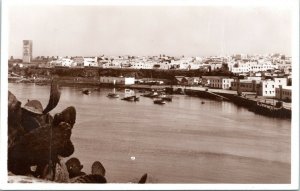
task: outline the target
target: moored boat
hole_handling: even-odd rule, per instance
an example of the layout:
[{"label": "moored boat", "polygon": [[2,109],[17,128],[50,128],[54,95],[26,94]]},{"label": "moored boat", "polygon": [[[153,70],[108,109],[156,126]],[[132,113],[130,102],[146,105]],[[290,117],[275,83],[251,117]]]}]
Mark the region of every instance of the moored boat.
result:
[{"label": "moored boat", "polygon": [[85,90],[82,90],[82,93],[87,95],[91,93],[91,91],[87,89],[83,89]]},{"label": "moored boat", "polygon": [[155,92],[146,93],[148,94],[143,94],[144,97],[148,97],[153,98],[157,97],[160,95],[158,93],[154,91]]},{"label": "moored boat", "polygon": [[129,89],[125,89],[125,94],[123,98],[122,99],[122,100],[129,101],[139,101],[139,97],[136,96],[134,91]]},{"label": "moored boat", "polygon": [[107,97],[112,98],[119,98],[119,94],[116,93],[115,89],[114,87],[113,92],[109,93],[108,93]]},{"label": "moored boat", "polygon": [[154,104],[161,104],[162,105],[167,103],[163,100],[161,99],[156,99],[155,101],[154,99]]},{"label": "moored boat", "polygon": [[134,101],[134,97],[136,96],[130,96],[122,98],[122,100],[129,101]]},{"label": "moored boat", "polygon": [[157,97],[165,101],[170,101],[168,102],[172,101],[172,97],[165,94],[166,93],[160,93],[162,94]]},{"label": "moored boat", "polygon": [[115,93],[109,93],[107,96],[107,97],[112,98],[119,98],[119,95]]}]

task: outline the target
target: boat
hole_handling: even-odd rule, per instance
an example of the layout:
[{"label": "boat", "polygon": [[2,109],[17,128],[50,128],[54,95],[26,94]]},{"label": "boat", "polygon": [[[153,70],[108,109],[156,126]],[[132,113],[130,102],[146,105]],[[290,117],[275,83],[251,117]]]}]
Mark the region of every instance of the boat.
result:
[{"label": "boat", "polygon": [[129,101],[134,101],[135,97],[136,96],[130,96],[122,98],[122,100]]},{"label": "boat", "polygon": [[156,99],[155,101],[154,99],[154,104],[159,104],[162,105],[167,103],[163,100],[161,99]]},{"label": "boat", "polygon": [[136,96],[134,91],[130,89],[125,89],[125,94],[123,98],[122,99],[122,100],[129,101],[139,101],[139,97]]},{"label": "boat", "polygon": [[115,87],[113,90],[113,92],[109,93],[108,93],[107,97],[112,98],[119,98],[119,93],[118,95],[115,91]]},{"label": "boat", "polygon": [[170,101],[168,102],[172,101],[172,97],[165,94],[166,93],[160,93],[162,94],[157,97],[160,98],[165,101]]},{"label": "boat", "polygon": [[144,97],[148,97],[153,98],[157,97],[160,95],[156,92],[155,91],[145,94],[143,94]]},{"label": "boat", "polygon": [[83,92],[81,93],[88,95],[92,92],[91,91],[87,89],[85,89],[81,91]]},{"label": "boat", "polygon": [[115,93],[109,93],[107,96],[107,97],[112,98],[119,98],[119,95]]},{"label": "boat", "polygon": [[203,102],[202,100],[201,104],[205,104],[204,100]]}]

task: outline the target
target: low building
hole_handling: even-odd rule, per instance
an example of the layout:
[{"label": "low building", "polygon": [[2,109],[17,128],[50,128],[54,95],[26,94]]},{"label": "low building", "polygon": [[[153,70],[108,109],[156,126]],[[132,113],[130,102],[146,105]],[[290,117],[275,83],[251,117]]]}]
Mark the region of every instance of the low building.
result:
[{"label": "low building", "polygon": [[235,79],[227,78],[223,78],[222,81],[222,89],[231,89],[231,84],[234,80]]},{"label": "low building", "polygon": [[135,62],[130,64],[130,68],[137,69],[152,69],[153,67],[153,63],[145,62]]},{"label": "low building", "polygon": [[157,63],[153,64],[153,69],[159,69],[166,70],[170,69],[171,65],[167,62],[162,62],[164,63]]},{"label": "low building", "polygon": [[86,58],[82,58],[84,59],[83,63],[84,67],[99,67],[98,60],[97,62],[97,57],[84,57]]},{"label": "low building", "polygon": [[84,58],[82,57],[73,57],[72,59],[76,64],[77,67],[84,67]]},{"label": "low building", "polygon": [[283,87],[287,86],[287,78],[274,78],[275,86],[275,88],[279,88],[280,85],[284,86]]},{"label": "low building", "polygon": [[176,84],[181,85],[188,85],[188,78],[184,76],[175,76]]},{"label": "low building", "polygon": [[116,85],[114,84],[125,85],[131,85],[135,83],[135,78],[133,77],[108,77],[102,76],[104,77],[100,77],[100,83],[107,84],[111,84]]},{"label": "low building", "polygon": [[190,77],[186,80],[188,80],[188,85],[194,86],[192,85],[198,85],[199,83],[199,77]]},{"label": "low building", "polygon": [[292,86],[286,86],[284,87],[280,85],[278,88],[275,88],[275,97],[276,99],[285,101],[290,102],[292,99]]},{"label": "low building", "polygon": [[203,76],[202,79],[202,85],[205,86],[212,88],[223,89],[231,89],[231,82],[232,82],[235,80],[225,76]]},{"label": "low building", "polygon": [[274,78],[274,80],[269,79],[267,80],[262,80],[258,86],[257,91],[258,89],[258,95],[263,96],[270,97],[274,97],[276,96],[275,89],[281,87],[279,86],[286,87],[287,83],[287,79],[285,78]]},{"label": "low building", "polygon": [[238,85],[241,92],[256,92],[257,90],[257,82],[259,82],[255,80],[251,80],[245,79],[247,80],[239,80],[239,83],[238,80],[233,80],[235,81],[231,82],[231,89],[237,91],[238,89]]},{"label": "low building", "polygon": [[72,67],[76,65],[76,63],[72,60],[68,58],[59,58],[59,59],[51,61],[50,64],[51,66],[56,67]]}]

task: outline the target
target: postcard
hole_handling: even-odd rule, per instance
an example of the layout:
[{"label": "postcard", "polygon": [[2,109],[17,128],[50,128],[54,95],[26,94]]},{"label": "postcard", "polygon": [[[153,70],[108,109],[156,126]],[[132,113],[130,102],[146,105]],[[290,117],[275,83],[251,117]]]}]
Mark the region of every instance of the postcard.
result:
[{"label": "postcard", "polygon": [[1,189],[100,190],[135,190],[139,189],[154,190],[289,190],[299,188],[299,70],[299,2],[295,0],[228,1],[206,0],[110,1],[103,0],[49,1],[39,1],[3,0],[2,4],[1,39]]}]

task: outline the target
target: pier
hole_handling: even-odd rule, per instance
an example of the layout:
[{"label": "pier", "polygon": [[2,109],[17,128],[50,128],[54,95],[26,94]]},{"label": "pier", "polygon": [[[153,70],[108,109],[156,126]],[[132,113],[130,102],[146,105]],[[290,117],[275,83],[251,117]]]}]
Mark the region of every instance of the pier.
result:
[{"label": "pier", "polygon": [[255,113],[271,117],[282,118],[291,118],[291,104],[275,100],[276,99],[265,98],[260,96],[256,96],[250,93],[246,93],[242,96],[238,96],[236,92],[231,90],[213,89],[209,89],[202,87],[184,87],[174,86],[171,91],[175,92],[179,88],[183,89],[186,95],[194,96],[211,99],[229,101],[239,106],[247,108],[251,111]]}]

